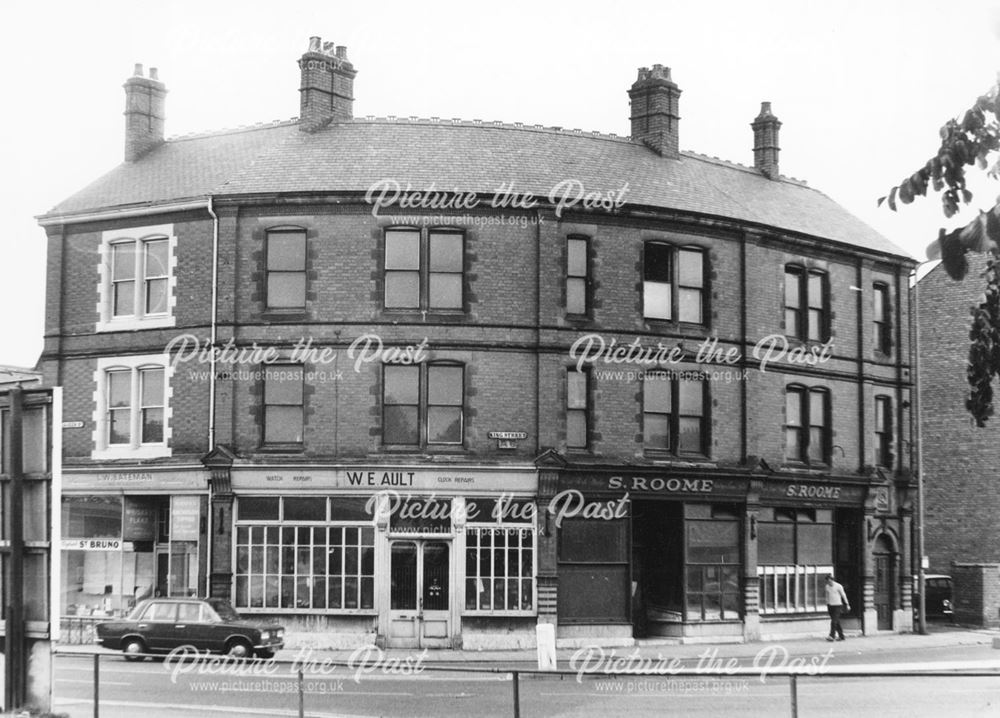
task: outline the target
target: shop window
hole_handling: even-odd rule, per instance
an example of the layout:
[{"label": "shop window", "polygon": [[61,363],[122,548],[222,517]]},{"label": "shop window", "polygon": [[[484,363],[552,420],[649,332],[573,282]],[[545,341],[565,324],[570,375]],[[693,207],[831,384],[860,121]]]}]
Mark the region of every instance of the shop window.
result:
[{"label": "shop window", "polygon": [[825,465],[830,463],[831,434],[830,425],[830,403],[828,390],[821,388],[809,388],[797,385],[791,385],[786,388],[786,421],[785,426],[786,458],[791,461],[813,464]]},{"label": "shop window", "polygon": [[264,371],[264,409],[263,444],[268,445],[301,445],[303,440],[304,416],[303,366],[288,364],[267,365]]},{"label": "shop window", "polygon": [[711,520],[698,520],[686,519],[687,540],[686,545],[686,617],[687,621],[730,620],[739,618],[740,600],[739,568],[740,564],[739,539],[739,522],[726,511],[718,513],[718,518]]},{"label": "shop window", "polygon": [[662,242],[651,241],[644,244],[643,263],[643,306],[644,316],[651,319],[672,320],[676,317],[681,323],[705,324],[705,252],[697,248],[678,248]]},{"label": "shop window", "polygon": [[579,623],[627,623],[630,615],[629,598],[630,594],[629,541],[628,521],[624,519],[611,520],[571,518],[563,521],[559,529],[558,561],[559,587],[558,616],[560,624]]},{"label": "shop window", "polygon": [[785,335],[805,341],[816,341],[825,342],[829,337],[829,327],[830,303],[828,287],[828,276],[825,272],[796,265],[788,265],[785,269]]},{"label": "shop window", "polygon": [[397,228],[385,231],[384,278],[384,307],[389,310],[400,309],[459,310],[463,309],[464,259],[464,238],[461,233],[436,230],[423,231],[416,229]]},{"label": "shop window", "polygon": [[435,364],[401,365],[387,364],[383,366],[383,444],[392,446],[461,445],[464,441],[464,366],[457,364],[435,363]]},{"label": "shop window", "polygon": [[644,447],[647,451],[660,451],[683,455],[703,455],[707,453],[707,382],[678,378],[674,372],[648,372],[643,379],[643,425]]},{"label": "shop window", "polygon": [[[296,498],[242,497],[238,500],[236,530],[236,559],[234,575],[234,606],[239,609],[305,609],[339,611],[370,610],[374,607],[374,529],[370,522],[363,525],[348,525],[326,520],[328,501],[326,497]],[[306,508],[303,499],[322,508]],[[278,514],[285,520],[277,521]]]},{"label": "shop window", "polygon": [[306,304],[306,269],[307,243],[305,230],[289,228],[268,231],[266,242],[266,305],[268,309],[295,309],[304,308]]},{"label": "shop window", "polygon": [[466,612],[487,614],[532,612],[534,608],[535,582],[534,504],[529,501],[507,501],[498,506],[496,501],[484,502],[475,499],[477,503],[490,503],[474,513],[470,511],[466,532]]},{"label": "shop window", "polygon": [[888,285],[877,281],[873,286],[873,341],[875,349],[885,354],[891,354],[892,340],[891,333],[892,327]]},{"label": "shop window", "polygon": [[828,509],[764,509],[763,520],[758,521],[758,568],[760,609],[762,614],[808,613],[825,611],[825,577],[833,574],[833,528],[832,511]]},{"label": "shop window", "polygon": [[122,496],[63,496],[62,501],[62,536],[66,539],[110,538],[117,539],[122,537]]},{"label": "shop window", "polygon": [[589,445],[590,408],[589,371],[576,369],[568,369],[566,373],[566,444],[569,449],[586,449]]},{"label": "shop window", "polygon": [[588,296],[589,279],[588,264],[588,240],[584,237],[568,237],[567,242],[566,283],[566,314],[586,315],[589,309]]},{"label": "shop window", "polygon": [[889,469],[893,468],[894,456],[892,451],[893,441],[893,424],[892,401],[890,397],[878,395],[875,399],[875,439],[874,443],[875,455],[875,465]]}]

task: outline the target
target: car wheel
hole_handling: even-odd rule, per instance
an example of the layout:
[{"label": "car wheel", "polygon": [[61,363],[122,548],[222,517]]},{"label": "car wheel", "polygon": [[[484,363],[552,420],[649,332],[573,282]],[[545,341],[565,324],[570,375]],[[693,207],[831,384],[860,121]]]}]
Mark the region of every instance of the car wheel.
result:
[{"label": "car wheel", "polygon": [[233,639],[227,644],[226,653],[233,658],[242,659],[251,658],[253,651],[249,643],[243,639]]},{"label": "car wheel", "polygon": [[147,652],[146,646],[142,640],[137,638],[131,638],[124,643],[122,648],[124,655],[126,661],[143,661],[145,656],[143,654]]}]

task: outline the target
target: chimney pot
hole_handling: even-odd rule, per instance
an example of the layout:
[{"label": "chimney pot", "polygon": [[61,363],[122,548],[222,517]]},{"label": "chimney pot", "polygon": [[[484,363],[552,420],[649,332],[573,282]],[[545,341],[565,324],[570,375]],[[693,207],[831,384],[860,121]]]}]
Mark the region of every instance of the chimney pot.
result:
[{"label": "chimney pot", "polygon": [[762,101],[760,113],[751,124],[754,134],[754,168],[769,179],[778,179],[780,175],[778,158],[780,150],[779,141],[779,131],[782,123],[772,114],[771,102]]},{"label": "chimney pot", "polygon": [[335,50],[335,43],[331,41],[329,42],[324,42],[322,46],[322,52],[327,55],[332,55]]},{"label": "chimney pot", "polygon": [[309,40],[308,52],[320,52],[322,42],[321,37],[317,36],[312,36]]},{"label": "chimney pot", "polygon": [[136,63],[134,66],[133,76],[139,77],[143,77],[143,65],[140,63]]},{"label": "chimney pot", "polygon": [[341,45],[336,47],[336,56],[338,59],[345,60],[347,59],[347,50],[346,46]]},{"label": "chimney pot", "polygon": [[149,71],[149,79],[154,80],[154,81],[158,80],[158,69],[154,67],[151,67]]}]

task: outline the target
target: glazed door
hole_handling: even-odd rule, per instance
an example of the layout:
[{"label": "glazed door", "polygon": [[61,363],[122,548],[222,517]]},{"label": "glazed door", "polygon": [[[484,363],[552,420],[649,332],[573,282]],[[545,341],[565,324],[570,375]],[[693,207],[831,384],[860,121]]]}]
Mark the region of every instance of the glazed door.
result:
[{"label": "glazed door", "polygon": [[892,590],[893,582],[892,554],[875,553],[873,557],[875,570],[874,593],[874,602],[877,615],[877,630],[892,630],[892,618],[893,594]]},{"label": "glazed door", "polygon": [[390,548],[390,577],[391,581],[389,630],[387,640],[389,647],[423,648],[428,647],[449,647],[450,573],[450,542],[437,540],[393,541]]}]

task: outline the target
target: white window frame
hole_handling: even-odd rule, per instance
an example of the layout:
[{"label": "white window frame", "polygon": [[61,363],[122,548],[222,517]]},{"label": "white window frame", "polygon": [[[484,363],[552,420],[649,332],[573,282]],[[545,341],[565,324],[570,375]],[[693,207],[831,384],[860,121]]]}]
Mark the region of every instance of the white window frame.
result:
[{"label": "white window frame", "polygon": [[[99,275],[96,332],[102,332],[171,327],[176,325],[175,311],[176,303],[176,254],[177,240],[172,223],[137,228],[103,231],[99,252],[98,275]],[[143,242],[166,239],[168,248],[167,289],[167,307],[165,313],[144,315],[142,309],[146,292],[144,262],[145,253],[139,250]],[[132,316],[114,317],[113,298],[113,245],[134,242],[136,247],[136,263],[134,297],[136,311]]]},{"label": "white window frame", "polygon": [[[772,588],[771,595],[775,595],[779,577],[785,577],[785,605],[779,608],[776,600],[772,606],[766,603],[765,598],[767,591],[762,591],[758,598],[760,615],[769,615],[817,613],[826,612],[825,577],[833,575],[833,565],[758,565],[757,574],[762,586],[764,582],[770,583]],[[814,583],[814,592],[812,604],[805,600],[803,585],[807,580]]]},{"label": "white window frame", "polygon": [[[94,375],[93,449],[90,457],[100,460],[122,458],[137,459],[168,457],[172,455],[171,443],[172,435],[172,411],[171,407],[173,370],[169,355],[155,354],[123,357],[103,357],[98,359]],[[108,373],[116,370],[131,371],[131,412],[132,432],[130,444],[108,444],[108,409],[107,405]],[[138,378],[140,370],[150,368],[164,369],[163,425],[163,442],[141,443],[141,383]]]},{"label": "white window frame", "polygon": [[[467,555],[470,548],[467,537],[471,533],[481,534],[490,532],[494,535],[517,531],[526,533],[532,537],[532,560],[531,575],[532,607],[528,609],[472,609],[466,608],[465,584],[471,576],[463,575],[462,614],[468,616],[535,616],[538,612],[538,559],[539,551],[538,512],[536,507],[529,522],[499,517],[485,516],[470,520],[465,525],[464,530],[466,537],[462,560],[467,560]],[[503,495],[502,499],[512,502],[532,502],[532,497]],[[510,581],[509,566],[508,572],[502,577],[493,576],[494,580],[500,578]],[[472,497],[468,500],[476,500]]]}]

